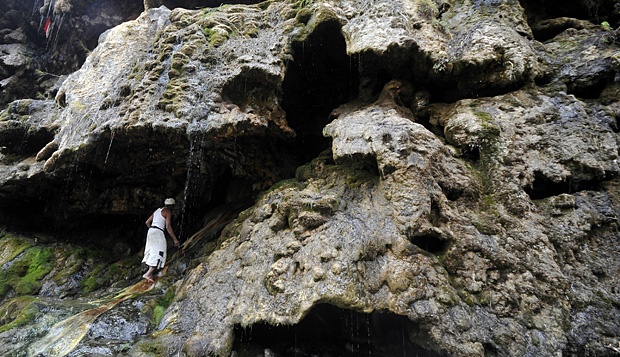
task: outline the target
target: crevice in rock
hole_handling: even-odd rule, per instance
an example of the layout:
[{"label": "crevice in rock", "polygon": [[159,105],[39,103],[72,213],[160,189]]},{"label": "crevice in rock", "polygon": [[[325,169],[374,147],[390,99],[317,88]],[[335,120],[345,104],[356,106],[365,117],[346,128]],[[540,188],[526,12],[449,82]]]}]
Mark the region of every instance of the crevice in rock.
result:
[{"label": "crevice in rock", "polygon": [[537,171],[534,175],[534,180],[530,187],[525,188],[526,192],[532,200],[537,200],[559,195],[564,193],[569,194],[573,194],[576,192],[586,190],[598,190],[601,183],[609,179],[608,177],[597,179],[593,178],[581,180],[576,180],[570,177],[562,182],[556,182],[550,179],[543,174]]},{"label": "crevice in rock", "polygon": [[318,25],[314,32],[305,41],[292,43],[293,60],[288,64],[286,74],[282,86],[283,91],[282,106],[286,113],[286,117],[290,127],[294,129],[297,135],[295,150],[298,154],[300,163],[307,162],[329,147],[330,140],[322,135],[322,128],[330,122],[329,114],[335,108],[357,97],[359,80],[358,63],[357,58],[346,55],[346,46],[340,24],[334,20]]},{"label": "crevice in rock", "polygon": [[461,153],[462,153],[461,157],[466,160],[469,160],[473,162],[479,162],[480,158],[480,147],[477,145],[466,145],[462,147],[461,148]]},{"label": "crevice in rock", "polygon": [[411,242],[420,248],[430,253],[435,254],[439,254],[444,253],[447,247],[448,243],[436,235],[428,234],[426,235],[414,236]]},{"label": "crevice in rock", "polygon": [[256,68],[242,68],[241,73],[233,78],[230,82],[226,84],[222,90],[222,97],[225,101],[229,100],[234,104],[238,106],[242,112],[253,113],[266,103],[270,103],[275,102],[277,84],[279,79],[276,76]]},{"label": "crevice in rock", "polygon": [[597,25],[604,21],[608,21],[614,28],[620,19],[620,14],[616,8],[614,0],[583,0],[567,2],[560,0],[519,0],[520,4],[525,10],[528,22],[533,32],[535,38],[539,41],[543,42],[554,37],[558,34],[569,28],[583,28],[587,26],[586,22]]},{"label": "crevice in rock", "polygon": [[600,98],[601,94],[605,89],[609,83],[613,83],[613,74],[610,74],[606,76],[601,76],[590,81],[583,83],[574,82],[567,84],[567,93],[572,94],[579,98],[584,99],[596,99]]},{"label": "crevice in rock", "polygon": [[412,243],[421,249],[435,255],[442,254],[445,252],[450,242],[444,238],[441,233],[437,228],[432,229],[424,228],[416,231],[407,232],[407,235]]},{"label": "crevice in rock", "polygon": [[264,323],[256,324],[247,327],[235,326],[235,338],[233,349],[239,357],[266,355],[267,349],[275,356],[315,356],[319,357],[336,356],[406,356],[437,357],[443,355],[419,345],[429,343],[422,328],[410,321],[406,317],[383,311],[377,311],[367,314],[341,308],[328,304],[318,304],[298,324],[290,326],[272,326]]}]

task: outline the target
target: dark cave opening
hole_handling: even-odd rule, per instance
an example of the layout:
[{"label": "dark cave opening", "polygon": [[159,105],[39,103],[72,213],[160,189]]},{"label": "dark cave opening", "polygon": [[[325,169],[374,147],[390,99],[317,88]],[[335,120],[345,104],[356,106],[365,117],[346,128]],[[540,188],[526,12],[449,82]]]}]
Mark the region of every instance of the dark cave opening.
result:
[{"label": "dark cave opening", "polygon": [[535,172],[534,176],[534,180],[531,186],[524,189],[532,200],[537,200],[559,195],[564,193],[568,194],[572,194],[579,191],[588,190],[598,190],[601,183],[610,178],[608,177],[597,179],[590,178],[588,179],[577,180],[571,177],[561,182],[555,182],[539,172]]},{"label": "dark cave opening", "polygon": [[424,331],[406,317],[383,311],[377,311],[367,314],[341,308],[328,304],[318,304],[298,324],[290,326],[273,326],[263,323],[246,327],[236,326],[234,331],[236,337],[232,348],[238,357],[250,357],[267,355],[265,351],[269,350],[272,356],[314,356],[319,357],[338,356],[342,357],[355,356],[404,356],[437,357],[442,355],[417,344],[412,340],[424,341]]},{"label": "dark cave opening", "polygon": [[620,20],[620,9],[614,0],[584,0],[567,2],[562,0],[519,0],[520,4],[524,8],[528,22],[533,31],[534,37],[538,40],[542,42],[554,37],[561,32],[576,25],[572,20],[562,20],[548,26],[538,26],[541,21],[564,18],[590,21],[594,24],[599,24],[605,21],[609,22],[612,27],[616,28]]},{"label": "dark cave opening", "polygon": [[613,76],[614,77],[613,73],[611,73],[606,76],[602,76],[600,77],[585,83],[567,83],[567,93],[572,94],[577,97],[583,99],[596,99],[600,98],[601,94],[609,84],[614,82]]},{"label": "dark cave opening", "polygon": [[444,253],[447,247],[448,242],[444,240],[437,236],[430,234],[423,235],[415,236],[411,239],[411,242],[420,248],[430,253],[435,254],[439,254]]},{"label": "dark cave opening", "polygon": [[283,91],[282,106],[286,113],[286,117],[290,127],[294,129],[297,135],[295,151],[299,154],[299,163],[307,162],[329,147],[330,140],[322,136],[322,129],[330,120],[329,115],[332,110],[358,96],[359,76],[357,59],[346,54],[346,45],[339,22],[334,21],[320,24],[306,41],[293,43],[293,60],[288,64],[285,77],[282,86]]},{"label": "dark cave opening", "polygon": [[[218,211],[227,210],[231,212],[238,212],[250,206],[253,202],[253,195],[252,182],[243,178],[235,177],[232,173],[231,169],[223,165],[219,168],[213,167],[214,171],[218,172],[211,183],[207,184],[203,181],[204,177],[198,175],[193,178],[193,180],[201,181],[200,185],[204,185],[204,187],[188,196],[182,206],[177,209],[177,216],[180,236],[185,239],[197,232],[207,225],[212,216],[214,211]],[[188,185],[192,185],[191,181],[188,181]]]}]

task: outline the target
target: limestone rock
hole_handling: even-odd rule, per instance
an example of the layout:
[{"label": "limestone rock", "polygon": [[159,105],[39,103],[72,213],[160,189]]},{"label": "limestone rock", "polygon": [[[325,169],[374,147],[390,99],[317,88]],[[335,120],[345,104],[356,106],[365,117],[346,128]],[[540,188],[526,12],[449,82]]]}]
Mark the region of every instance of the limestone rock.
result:
[{"label": "limestone rock", "polygon": [[[135,305],[120,306],[99,322],[74,353],[97,353],[101,338],[115,341],[105,353],[231,356],[245,352],[266,355],[315,354],[325,335],[334,335],[333,354],[414,355],[485,356],[610,355],[619,342],[618,221],[620,206],[618,151],[619,76],[617,31],[578,19],[591,1],[575,1],[560,9],[547,2],[482,0],[462,1],[283,1],[237,4],[200,9],[176,6],[151,8],[149,1],[123,2],[122,12],[87,11],[83,0],[38,3],[40,21],[25,18],[23,4],[2,1],[0,40],[2,101],[9,104],[0,114],[0,223],[22,231],[43,231],[52,236],[46,246],[58,259],[31,271],[15,248],[0,252],[3,272],[14,278],[1,307],[13,324],[0,338],[8,346],[19,340],[18,352],[26,355],[33,325],[13,326],[18,314],[39,309],[28,298],[11,300],[20,292],[50,296],[76,294],[80,298],[117,292],[96,278],[91,262],[76,255],[64,256],[56,244],[64,240],[97,246],[110,254],[134,254],[143,246],[143,221],[164,196],[178,198],[178,224],[187,239],[157,293],[168,296],[165,309],[153,295],[138,299],[143,314],[158,315],[148,333]],[[59,19],[71,16],[72,32],[88,27],[87,55],[69,49],[72,36],[62,32]],[[133,279],[138,266],[121,270],[118,262],[100,267],[116,280]],[[288,332],[297,328],[320,337],[290,347]],[[59,41],[44,72],[41,47],[48,37]],[[618,14],[611,1],[600,1],[601,13],[617,29]],[[116,336],[105,329],[130,315],[132,323]],[[76,276],[83,272],[92,292],[76,292]],[[22,80],[36,71],[40,84]],[[347,332],[353,329],[368,331],[365,338]],[[51,324],[41,313],[35,321]]]}]

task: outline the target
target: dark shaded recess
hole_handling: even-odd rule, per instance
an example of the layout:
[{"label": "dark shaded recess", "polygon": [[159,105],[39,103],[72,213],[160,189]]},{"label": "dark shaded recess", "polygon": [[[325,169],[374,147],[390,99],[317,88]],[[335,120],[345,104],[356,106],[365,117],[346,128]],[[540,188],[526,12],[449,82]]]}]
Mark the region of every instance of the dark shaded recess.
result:
[{"label": "dark shaded recess", "polygon": [[328,304],[321,304],[314,307],[298,324],[291,326],[273,326],[266,324],[255,324],[246,328],[236,326],[234,331],[236,336],[233,347],[239,357],[262,356],[265,349],[269,349],[277,356],[315,356],[319,357],[338,356],[342,357],[355,356],[381,356],[386,357],[401,356],[436,357],[443,355],[416,344],[413,340],[425,341],[424,333],[419,326],[413,323],[404,316],[382,311],[377,311],[367,314],[339,308]]},{"label": "dark shaded recess", "polygon": [[[543,20],[566,17],[589,21],[595,24],[599,24],[604,21],[608,21],[613,28],[617,27],[620,20],[620,8],[615,0],[578,0],[574,1],[556,0],[519,0],[520,4],[525,10],[528,22],[533,29],[536,28],[535,24]],[[567,28],[571,26],[567,22],[567,27],[550,28],[539,31],[534,31],[535,38],[540,41],[544,41],[553,37]]]},{"label": "dark shaded recess", "polygon": [[[406,232],[406,234],[411,243],[412,243],[423,250],[436,255],[441,254],[445,252],[449,243],[447,240],[438,233],[428,229],[416,230],[411,229]],[[431,211],[429,219],[434,226],[438,226],[440,218],[439,209],[436,204],[432,203],[431,207]]]},{"label": "dark shaded recess", "polygon": [[177,137],[169,133],[151,131],[143,134],[116,132],[114,136],[108,131],[93,137],[94,142],[90,149],[75,153],[81,157],[66,157],[58,161],[56,168],[50,175],[38,175],[27,181],[15,183],[16,187],[10,182],[3,186],[0,192],[1,223],[14,230],[22,230],[46,233],[60,241],[74,241],[81,244],[110,249],[119,242],[135,248],[143,245],[146,226],[144,222],[156,207],[162,206],[165,197],[175,197],[183,190],[186,174],[185,170],[187,150],[181,131]]},{"label": "dark shaded recess", "polygon": [[268,74],[256,68],[244,68],[240,74],[236,76],[222,88],[222,95],[224,99],[228,99],[238,106],[242,111],[247,109],[248,105],[259,104],[264,102],[273,95],[273,78],[269,78]]},{"label": "dark shaded recess", "polygon": [[234,177],[229,168],[221,165],[219,168],[214,168],[212,176],[208,183],[204,182],[199,190],[195,190],[192,186],[194,182],[206,179],[200,176],[196,176],[188,182],[188,194],[184,199],[182,209],[178,209],[177,220],[179,228],[178,233],[182,240],[186,239],[203,228],[209,221],[215,210],[226,210],[238,212],[249,207],[254,203],[254,199],[252,185],[254,183],[247,179]]},{"label": "dark shaded recess", "polygon": [[340,24],[335,21],[320,24],[305,42],[293,42],[293,61],[288,64],[282,87],[283,91],[282,104],[289,125],[295,130],[297,137],[295,150],[299,156],[299,162],[304,163],[310,160],[329,147],[330,141],[322,135],[322,129],[330,120],[329,115],[332,110],[356,97],[359,80],[358,65],[357,59],[346,54],[346,46]]},{"label": "dark shaded recess", "polygon": [[[406,47],[390,46],[382,55],[372,52],[365,52],[359,55],[360,69],[360,100],[368,102],[372,102],[377,99],[386,83],[394,79],[409,82],[412,86],[412,94],[421,91],[428,91],[431,102],[453,102],[466,96],[459,89],[456,82],[449,83],[445,80],[432,79],[427,76],[434,64],[414,46],[408,48]],[[430,129],[427,114],[416,113],[416,121]]]},{"label": "dark shaded recess", "polygon": [[483,343],[484,351],[484,356],[489,357],[498,357],[502,356],[501,352],[500,354],[497,347],[494,342],[485,342]]},{"label": "dark shaded recess", "polygon": [[448,242],[444,240],[440,237],[430,234],[423,235],[415,236],[411,239],[411,242],[420,248],[430,253],[435,254],[439,254],[444,253],[448,245]]},{"label": "dark shaded recess", "polygon": [[525,190],[529,197],[533,200],[543,199],[565,193],[570,194],[580,191],[587,190],[599,190],[600,184],[605,181],[611,179],[611,175],[607,175],[606,177],[594,178],[589,177],[582,179],[568,178],[567,180],[560,182],[554,182],[539,172],[535,172],[534,181],[530,187],[526,187]]},{"label": "dark shaded recess", "polygon": [[[413,86],[412,92],[428,91],[430,102],[452,103],[464,98],[490,97],[508,93],[522,87],[524,83],[515,83],[508,86],[499,86],[491,83],[480,88],[478,78],[480,73],[497,71],[497,67],[503,66],[503,63],[489,63],[484,67],[474,66],[461,68],[458,78],[451,75],[438,75],[432,78],[427,74],[434,71],[432,62],[412,44],[411,47],[403,47],[391,46],[381,55],[371,52],[365,52],[359,55],[360,69],[360,100],[370,102],[376,99],[386,83],[393,79],[410,82]],[[416,115],[416,121],[434,132],[439,132],[428,123],[428,113],[418,113],[413,106],[408,106]]]},{"label": "dark shaded recess", "polygon": [[[257,193],[278,181],[294,177],[298,163],[292,149],[290,138],[283,138],[271,135],[253,137],[241,136],[214,141],[212,137],[207,138],[200,131],[190,134],[191,139],[190,148],[180,156],[185,160],[183,165],[187,170],[178,192],[183,194],[183,210],[180,217],[181,235],[186,238],[203,228],[205,218],[214,209],[224,205],[245,207],[253,203]],[[226,93],[242,108],[250,108],[252,103],[243,93],[243,88],[246,88],[246,94],[252,98],[262,95],[260,89],[251,81],[259,81],[253,76],[249,76],[247,86],[244,79],[237,79],[227,85]],[[239,135],[243,131],[237,128]]]},{"label": "dark shaded recess", "polygon": [[[226,83],[222,90],[222,96],[225,101],[229,101],[237,105],[242,112],[253,113],[258,115],[262,114],[267,117],[272,116],[284,115],[284,113],[278,113],[278,108],[275,107],[275,103],[277,103],[279,78],[275,75],[266,72],[258,68],[242,67],[240,73],[230,81]],[[272,102],[274,107],[271,108],[264,106],[269,106]]]},{"label": "dark shaded recess", "polygon": [[407,48],[391,46],[382,55],[372,52],[364,52],[359,55],[360,86],[359,93],[360,100],[367,102],[372,102],[376,100],[383,89],[386,83],[394,79],[410,82],[413,86],[413,92],[425,88],[430,82],[427,77],[420,74],[426,74],[431,66],[430,62],[424,60],[422,55],[418,53],[416,48]]},{"label": "dark shaded recess", "polygon": [[579,98],[584,99],[598,99],[603,91],[607,86],[608,84],[613,83],[614,79],[614,73],[604,73],[606,72],[611,72],[608,70],[601,73],[603,73],[600,77],[590,79],[586,81],[576,82],[567,83],[567,93],[572,94]]},{"label": "dark shaded recess", "polygon": [[6,155],[10,155],[13,154],[26,157],[36,154],[47,144],[54,139],[54,133],[49,132],[46,128],[40,128],[30,129],[30,128],[15,124],[9,128],[5,127],[0,132],[0,152]]},{"label": "dark shaded recess", "polygon": [[473,162],[478,162],[480,158],[480,150],[479,146],[475,145],[466,145],[462,147],[461,148],[461,157],[466,160],[469,160]]}]

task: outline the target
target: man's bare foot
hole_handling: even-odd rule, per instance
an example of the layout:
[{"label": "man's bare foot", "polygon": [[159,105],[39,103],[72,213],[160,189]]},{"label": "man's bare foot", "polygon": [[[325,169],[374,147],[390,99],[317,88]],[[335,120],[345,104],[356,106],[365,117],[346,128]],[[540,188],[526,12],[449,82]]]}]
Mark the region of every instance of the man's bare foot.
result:
[{"label": "man's bare foot", "polygon": [[142,276],[144,277],[143,278],[149,281],[150,282],[155,282],[152,276],[146,274]]}]

